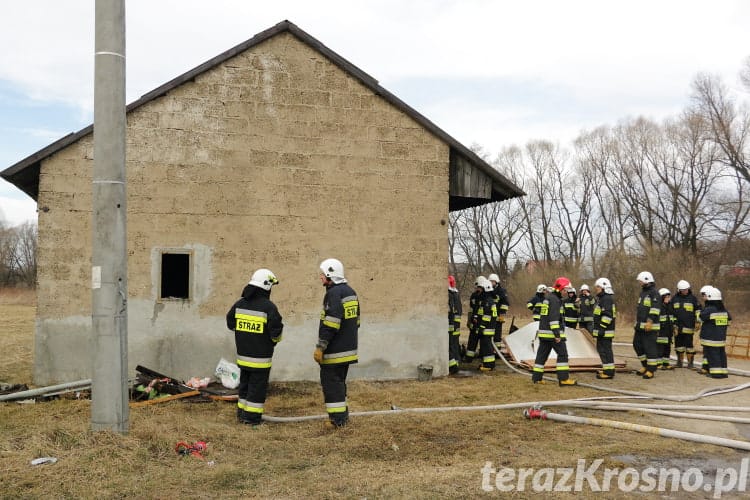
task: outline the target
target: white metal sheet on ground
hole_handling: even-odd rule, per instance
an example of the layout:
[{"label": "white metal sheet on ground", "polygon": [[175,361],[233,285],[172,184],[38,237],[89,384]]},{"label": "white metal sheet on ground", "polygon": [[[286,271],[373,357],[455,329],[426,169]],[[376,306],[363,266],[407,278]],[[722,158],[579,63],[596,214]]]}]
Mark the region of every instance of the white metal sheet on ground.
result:
[{"label": "white metal sheet on ground", "polygon": [[[504,336],[504,341],[508,352],[514,361],[529,366],[533,366],[539,344],[539,340],[535,338],[538,328],[538,322],[532,322],[520,328],[511,334]],[[565,328],[566,342],[569,358],[569,364],[571,368],[588,368],[592,369],[601,367],[600,357],[592,340],[581,331],[569,328]],[[544,367],[554,367],[557,357],[553,349]],[[615,364],[619,366],[625,366],[625,361],[615,359]]]}]

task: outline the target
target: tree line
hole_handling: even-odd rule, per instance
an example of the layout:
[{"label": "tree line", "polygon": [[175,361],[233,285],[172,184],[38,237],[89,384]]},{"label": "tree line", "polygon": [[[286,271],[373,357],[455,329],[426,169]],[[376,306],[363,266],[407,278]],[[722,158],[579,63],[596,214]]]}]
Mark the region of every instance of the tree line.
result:
[{"label": "tree line", "polygon": [[0,222],[0,287],[21,286],[32,288],[36,286],[37,256],[37,239],[38,233],[36,223],[29,222],[13,227],[8,227]]},{"label": "tree line", "polygon": [[[527,273],[544,267],[582,277],[608,276],[615,280],[619,274],[632,282],[641,265],[667,270],[671,264],[675,269],[664,274],[690,273],[707,283],[718,278],[720,264],[733,263],[740,257],[750,255],[750,112],[717,76],[699,74],[692,83],[691,103],[678,115],[659,122],[641,117],[625,119],[616,124],[582,132],[568,148],[543,140],[529,142],[523,147],[506,147],[492,160],[479,147],[474,150],[528,194],[522,197],[452,213],[449,226],[451,270],[470,286],[477,275],[495,272],[509,279],[524,267]],[[741,76],[745,91],[750,92],[750,58],[746,60]]]}]

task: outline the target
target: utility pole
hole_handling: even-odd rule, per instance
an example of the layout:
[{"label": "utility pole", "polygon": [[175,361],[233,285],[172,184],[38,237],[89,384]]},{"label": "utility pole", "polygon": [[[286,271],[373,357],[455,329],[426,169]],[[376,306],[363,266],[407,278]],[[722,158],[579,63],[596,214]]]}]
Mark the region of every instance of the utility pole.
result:
[{"label": "utility pole", "polygon": [[95,0],[95,73],[94,96],[94,142],[92,246],[92,331],[94,338],[94,356],[92,386],[91,424],[94,431],[110,430],[121,433],[128,433],[129,410],[128,406],[127,317],[127,264],[125,139],[126,135],[125,72],[125,15],[124,0]]}]

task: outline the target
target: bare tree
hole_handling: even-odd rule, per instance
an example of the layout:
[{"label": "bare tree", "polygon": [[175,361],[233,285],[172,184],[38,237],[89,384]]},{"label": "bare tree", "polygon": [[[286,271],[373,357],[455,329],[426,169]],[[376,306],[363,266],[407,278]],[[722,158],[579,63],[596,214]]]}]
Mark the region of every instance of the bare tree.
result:
[{"label": "bare tree", "polygon": [[[747,108],[740,108],[728,94],[727,89],[718,77],[705,74],[698,74],[693,81],[693,98],[697,112],[703,115],[710,125],[712,137],[723,153],[721,161],[737,171],[746,182],[750,182],[750,157],[748,153],[748,133],[750,133],[750,113]],[[742,75],[744,79],[750,75],[750,69],[746,68]]]},{"label": "bare tree", "polygon": [[38,232],[36,223],[27,222],[17,228],[17,240],[15,250],[15,257],[16,269],[19,281],[29,287],[35,287],[36,282],[37,264],[37,248]]}]

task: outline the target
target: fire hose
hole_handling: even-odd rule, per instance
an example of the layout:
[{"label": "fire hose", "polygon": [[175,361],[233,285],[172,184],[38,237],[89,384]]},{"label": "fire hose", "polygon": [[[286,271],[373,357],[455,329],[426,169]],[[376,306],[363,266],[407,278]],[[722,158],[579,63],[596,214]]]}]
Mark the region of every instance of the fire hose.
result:
[{"label": "fire hose", "polygon": [[524,410],[524,416],[529,419],[534,419],[551,420],[563,422],[585,424],[633,431],[651,434],[701,443],[721,446],[750,451],[750,442],[747,442],[712,436],[638,424],[596,418],[572,416],[548,412],[538,406]]}]

